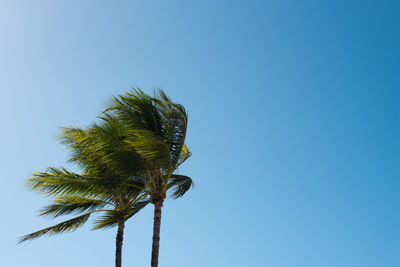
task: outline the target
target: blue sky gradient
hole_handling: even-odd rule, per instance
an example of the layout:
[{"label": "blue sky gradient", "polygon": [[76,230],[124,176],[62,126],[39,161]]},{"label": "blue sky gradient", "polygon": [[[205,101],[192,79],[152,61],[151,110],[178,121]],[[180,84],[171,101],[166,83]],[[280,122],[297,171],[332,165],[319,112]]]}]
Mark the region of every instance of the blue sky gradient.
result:
[{"label": "blue sky gradient", "polygon": [[[186,106],[189,113],[188,144],[194,155],[179,172],[192,176],[197,187],[181,199],[165,202],[161,232],[160,267],[251,266],[294,267],[400,267],[400,216],[399,212],[400,120],[400,66],[399,1],[319,1],[315,0],[235,1],[28,1],[0,0],[0,111],[2,115],[0,194],[3,202],[1,215],[2,237],[0,242],[1,266],[34,266],[49,267],[92,266],[105,267],[114,265],[115,229],[104,231],[90,231],[90,224],[75,232],[15,245],[18,237],[57,222],[36,216],[38,211],[48,200],[23,188],[23,182],[33,171],[41,171],[51,166],[67,166],[68,152],[55,140],[60,126],[86,126],[95,120],[111,97],[137,86],[150,93],[154,88],[161,87],[176,101]],[[123,252],[123,266],[150,266],[152,211],[150,206],[127,223]]]}]

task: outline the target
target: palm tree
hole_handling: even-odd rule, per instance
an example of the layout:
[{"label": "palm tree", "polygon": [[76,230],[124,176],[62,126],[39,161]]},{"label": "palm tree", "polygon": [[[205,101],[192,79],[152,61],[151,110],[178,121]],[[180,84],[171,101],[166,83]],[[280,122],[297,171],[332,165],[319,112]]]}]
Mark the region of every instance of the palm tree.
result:
[{"label": "palm tree", "polygon": [[[126,171],[121,172],[112,165],[98,160],[100,158],[104,159],[109,158],[112,143],[118,143],[124,133],[124,126],[109,116],[103,122],[85,130],[77,128],[63,128],[62,140],[72,151],[71,161],[77,163],[83,170],[82,174],[71,172],[63,168],[50,168],[45,172],[36,173],[27,182],[27,186],[32,190],[38,191],[56,197],[53,203],[43,208],[40,215],[49,215],[53,217],[75,213],[80,215],[55,225],[24,236],[19,240],[21,242],[39,237],[43,235],[50,235],[75,230],[84,224],[92,214],[97,213],[103,214],[95,222],[94,229],[107,228],[117,226],[115,267],[121,267],[122,246],[125,222],[149,203],[148,193],[143,191],[144,185],[143,178],[131,175],[125,175]],[[131,173],[135,170],[131,168]]]},{"label": "palm tree", "polygon": [[126,135],[123,141],[124,145],[119,146],[118,153],[114,153],[114,162],[124,162],[129,159],[136,163],[134,171],[140,170],[145,181],[145,190],[150,196],[150,201],[154,206],[153,236],[151,266],[158,267],[158,262],[161,219],[162,207],[168,191],[172,190],[172,197],[178,198],[184,195],[193,185],[192,179],[184,175],[180,175],[176,173],[180,165],[186,161],[191,155],[185,143],[186,132],[187,128],[187,114],[183,106],[173,102],[162,90],[158,90],[153,97],[146,94],[138,88],[114,98],[112,103],[106,113],[114,116],[127,127]]}]

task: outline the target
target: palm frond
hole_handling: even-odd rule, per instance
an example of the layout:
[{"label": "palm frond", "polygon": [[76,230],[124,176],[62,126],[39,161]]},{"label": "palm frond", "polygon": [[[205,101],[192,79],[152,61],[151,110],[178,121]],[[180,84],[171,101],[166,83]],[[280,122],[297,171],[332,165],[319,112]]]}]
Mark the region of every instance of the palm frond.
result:
[{"label": "palm frond", "polygon": [[131,206],[127,206],[122,208],[117,209],[108,211],[102,216],[96,220],[93,229],[110,228],[118,225],[118,223],[123,222],[124,222],[134,215],[146,206],[149,202],[149,200],[144,200],[136,203]]},{"label": "palm frond", "polygon": [[176,166],[179,160],[181,152],[183,148],[186,136],[187,124],[187,113],[185,109],[182,105],[175,103],[167,96],[163,90],[158,89],[153,98],[153,100],[159,112],[162,119],[161,123],[163,131],[161,137],[163,138],[164,142],[168,144],[170,149],[171,155],[172,166]]},{"label": "palm frond", "polygon": [[125,92],[125,94],[115,97],[108,110],[106,110],[114,113],[131,128],[148,130],[160,136],[162,131],[160,122],[161,120],[160,115],[154,105],[153,99],[148,95],[144,93],[141,89],[137,88],[133,88],[131,92]]},{"label": "palm frond", "polygon": [[27,179],[25,186],[32,191],[38,191],[44,193],[48,195],[52,195],[59,194],[57,195],[73,194],[78,192],[82,193],[83,192],[90,195],[100,195],[105,192],[98,186],[96,186],[95,179],[91,179],[75,173],[69,171],[63,168],[50,168],[45,172],[38,172],[33,174],[31,178]]},{"label": "palm frond", "polygon": [[173,191],[172,193],[172,197],[176,199],[177,198],[182,197],[190,188],[194,187],[194,184],[193,180],[189,177],[184,175],[172,174],[168,184],[167,189],[171,189],[171,187]]},{"label": "palm frond", "polygon": [[102,209],[111,203],[100,199],[96,199],[83,197],[79,196],[63,196],[54,200],[54,203],[50,204],[51,205],[46,206],[41,210],[40,215],[49,215],[53,217],[57,217],[63,215],[74,213],[78,213],[89,212]]},{"label": "palm frond", "polygon": [[21,237],[18,243],[37,238],[44,235],[51,235],[61,233],[68,231],[73,231],[80,227],[89,219],[90,215],[90,213],[88,213],[74,218],[55,225],[38,231]]},{"label": "palm frond", "polygon": [[147,169],[162,168],[171,168],[171,157],[169,149],[166,143],[155,134],[147,130],[131,129],[133,130],[129,130],[129,134],[125,142],[129,146],[127,146],[131,151],[136,153],[140,156],[140,160],[143,162],[143,166]]},{"label": "palm frond", "polygon": [[147,130],[160,138],[165,143],[169,150],[170,163],[171,167],[176,169],[180,161],[186,135],[187,123],[187,114],[185,108],[181,105],[174,103],[160,88],[155,92],[153,96],[148,95],[139,89],[134,89],[130,92],[127,92],[123,95],[116,97],[108,110],[110,112],[131,129],[140,130]]}]

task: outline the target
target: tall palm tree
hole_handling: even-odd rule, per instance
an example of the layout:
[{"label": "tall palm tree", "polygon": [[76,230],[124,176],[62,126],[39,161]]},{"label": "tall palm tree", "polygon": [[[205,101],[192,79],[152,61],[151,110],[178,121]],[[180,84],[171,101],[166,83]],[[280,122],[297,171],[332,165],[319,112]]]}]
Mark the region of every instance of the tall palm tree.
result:
[{"label": "tall palm tree", "polygon": [[[185,144],[185,140],[187,127],[187,114],[183,106],[173,102],[162,90],[158,90],[153,96],[149,96],[139,89],[134,90],[114,98],[112,103],[106,112],[114,116],[127,127],[127,134],[123,141],[124,145],[120,147],[115,155],[114,162],[123,162],[129,159],[136,163],[138,168],[135,171],[141,170],[145,183],[145,190],[150,196],[150,201],[154,206],[153,236],[151,266],[157,267],[158,263],[161,221],[162,207],[168,191],[172,190],[172,197],[178,198],[184,195],[193,185],[192,179],[188,176],[182,175],[176,173],[180,165],[186,161],[191,155],[190,151]],[[118,153],[121,151],[125,153]]]},{"label": "tall palm tree", "polygon": [[[110,157],[110,144],[119,142],[123,136],[125,127],[109,116],[103,122],[85,130],[77,128],[63,128],[62,140],[72,151],[72,161],[78,164],[83,170],[82,174],[71,172],[63,168],[50,168],[45,172],[36,173],[27,182],[28,188],[56,197],[53,203],[43,208],[40,215],[49,215],[53,217],[75,213],[81,215],[52,226],[24,236],[19,240],[21,242],[39,237],[43,235],[50,235],[75,230],[84,224],[92,214],[97,213],[103,214],[95,222],[94,229],[107,228],[117,226],[115,267],[121,267],[122,247],[125,222],[149,203],[148,193],[143,191],[144,185],[144,179],[133,175],[126,175],[126,171],[121,172],[113,165],[97,159],[105,159]],[[134,168],[129,171],[134,174]]]}]

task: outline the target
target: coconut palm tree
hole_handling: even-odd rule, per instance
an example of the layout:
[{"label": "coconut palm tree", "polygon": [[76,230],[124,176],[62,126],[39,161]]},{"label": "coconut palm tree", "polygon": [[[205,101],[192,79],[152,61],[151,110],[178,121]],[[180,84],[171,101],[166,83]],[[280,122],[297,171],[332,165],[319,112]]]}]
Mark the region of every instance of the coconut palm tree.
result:
[{"label": "coconut palm tree", "polygon": [[[154,206],[153,236],[151,266],[158,267],[160,233],[162,207],[168,191],[172,191],[172,198],[178,198],[184,195],[193,185],[192,178],[176,173],[178,168],[192,155],[185,144],[187,125],[187,114],[183,106],[173,102],[162,90],[158,90],[153,96],[149,96],[139,89],[134,90],[114,98],[106,114],[110,114],[125,125],[127,134],[124,138],[123,145],[118,144],[118,149],[114,150],[113,162],[124,163],[128,160],[134,162],[134,171],[140,171],[145,181],[145,190],[150,196],[150,201]],[[98,160],[108,162],[110,158]]]},{"label": "coconut palm tree", "polygon": [[[40,215],[49,215],[53,217],[71,214],[80,214],[78,216],[55,225],[24,236],[19,240],[21,242],[39,237],[43,235],[50,235],[75,230],[84,224],[92,214],[100,213],[102,215],[95,220],[94,229],[109,228],[117,225],[115,267],[121,267],[122,246],[125,222],[149,203],[148,193],[143,191],[145,179],[133,175],[135,168],[128,169],[131,175],[126,175],[127,171],[120,171],[114,168],[117,164],[108,164],[104,162],[114,162],[109,159],[111,154],[109,149],[116,149],[113,143],[118,143],[124,135],[124,126],[109,116],[103,122],[87,129],[71,128],[64,128],[62,134],[62,140],[72,151],[71,161],[77,163],[82,169],[82,174],[71,172],[63,168],[50,168],[45,172],[35,173],[32,178],[27,180],[27,185],[30,189],[56,197],[53,203],[43,208]],[[104,160],[100,162],[99,158]]]}]

